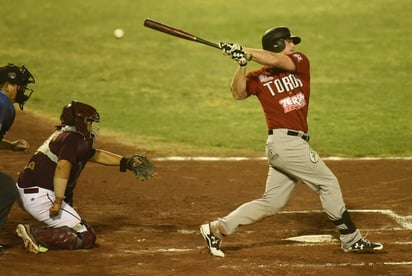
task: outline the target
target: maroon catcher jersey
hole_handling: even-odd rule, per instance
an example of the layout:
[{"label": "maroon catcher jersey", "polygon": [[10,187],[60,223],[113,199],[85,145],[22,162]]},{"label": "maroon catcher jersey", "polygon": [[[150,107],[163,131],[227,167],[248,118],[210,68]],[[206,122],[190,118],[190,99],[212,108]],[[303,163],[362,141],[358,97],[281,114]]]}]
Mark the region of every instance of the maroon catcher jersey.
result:
[{"label": "maroon catcher jersey", "polygon": [[287,128],[302,131],[306,133],[308,130],[307,119],[310,91],[310,66],[308,58],[300,52],[298,52],[288,55],[296,65],[296,72],[290,72],[268,66],[265,66],[258,70],[250,72],[247,76],[247,89],[248,96],[253,95],[257,96],[260,102],[264,112],[268,129]]},{"label": "maroon catcher jersey", "polygon": [[74,131],[63,130],[64,128],[55,131],[43,144],[32,157],[24,169],[19,173],[18,185],[22,188],[37,186],[54,191],[53,180],[55,169],[57,165],[57,161],[61,159],[69,161],[72,165],[72,167],[66,191],[66,197],[71,197],[78,177],[86,162],[94,155],[95,151],[92,146],[92,142],[85,138],[84,135],[78,132]]}]

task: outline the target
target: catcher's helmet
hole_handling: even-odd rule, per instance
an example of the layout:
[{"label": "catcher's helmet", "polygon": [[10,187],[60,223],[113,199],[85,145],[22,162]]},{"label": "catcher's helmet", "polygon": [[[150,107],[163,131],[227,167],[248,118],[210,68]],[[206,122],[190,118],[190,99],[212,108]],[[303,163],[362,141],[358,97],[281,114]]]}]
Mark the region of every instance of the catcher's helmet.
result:
[{"label": "catcher's helmet", "polygon": [[64,125],[75,126],[76,130],[84,134],[88,138],[93,138],[95,135],[91,128],[91,123],[100,121],[100,116],[98,112],[97,112],[95,108],[87,104],[76,101],[72,101],[71,103],[63,107],[62,113],[60,117],[61,123]]},{"label": "catcher's helmet", "polygon": [[280,52],[285,49],[285,46],[284,39],[288,39],[286,38],[292,39],[293,43],[297,45],[301,42],[301,38],[293,35],[287,27],[281,27],[275,27],[268,30],[263,34],[262,39],[262,48],[269,51],[276,52]]},{"label": "catcher's helmet", "polygon": [[[23,110],[23,106],[30,97],[34,91],[26,86],[30,83],[35,83],[35,80],[33,76],[25,66],[19,67],[12,64],[8,64],[7,66],[0,67],[0,86],[7,82],[18,85],[18,89],[16,95],[15,101],[19,104],[20,109]],[[29,92],[26,95],[26,89]]]}]

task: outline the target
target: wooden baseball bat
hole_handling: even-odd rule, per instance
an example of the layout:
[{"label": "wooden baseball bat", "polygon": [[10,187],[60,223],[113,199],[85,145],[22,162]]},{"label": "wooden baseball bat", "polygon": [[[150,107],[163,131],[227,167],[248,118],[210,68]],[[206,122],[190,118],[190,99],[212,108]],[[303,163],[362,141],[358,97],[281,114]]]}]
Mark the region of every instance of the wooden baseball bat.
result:
[{"label": "wooden baseball bat", "polygon": [[173,36],[191,41],[197,42],[205,45],[220,49],[219,45],[216,43],[211,42],[194,35],[167,25],[150,19],[146,18],[144,22],[144,26],[148,27],[153,29]]}]

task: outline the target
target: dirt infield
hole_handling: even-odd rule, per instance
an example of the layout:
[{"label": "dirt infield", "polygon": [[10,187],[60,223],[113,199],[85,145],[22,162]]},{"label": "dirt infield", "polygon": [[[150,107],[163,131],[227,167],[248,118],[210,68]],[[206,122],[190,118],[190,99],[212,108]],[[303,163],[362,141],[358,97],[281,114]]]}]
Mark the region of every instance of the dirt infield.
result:
[{"label": "dirt infield", "polygon": [[[211,257],[198,231],[200,224],[228,213],[242,203],[261,196],[266,178],[267,166],[265,161],[157,161],[159,175],[147,182],[137,182],[131,173],[119,173],[117,168],[88,164],[81,177],[75,192],[74,205],[83,218],[93,225],[97,234],[97,246],[89,250],[63,251],[54,250],[36,255],[25,252],[15,230],[17,223],[34,223],[33,219],[15,204],[0,239],[6,246],[6,253],[0,256],[0,273],[10,275],[224,275],[412,275],[412,196],[411,192],[412,176],[412,160],[338,161],[325,161],[340,180],[346,203],[357,226],[372,240],[384,243],[384,251],[378,254],[355,254],[343,253],[339,247],[337,232],[322,210],[318,197],[304,185],[298,185],[286,207],[281,213],[249,226],[241,227],[238,232],[225,239],[222,247],[226,254],[225,258]],[[34,121],[31,112],[19,112],[15,123],[7,139],[26,138],[33,147],[27,154],[3,152],[0,164],[0,170],[13,175],[22,168],[33,152],[53,129],[52,125]],[[101,137],[96,146],[125,155],[134,152],[133,148],[113,143],[108,139]],[[332,235],[333,241],[319,243],[304,243],[284,240],[288,238],[303,235]],[[157,158],[156,153],[150,153],[151,158]]]}]

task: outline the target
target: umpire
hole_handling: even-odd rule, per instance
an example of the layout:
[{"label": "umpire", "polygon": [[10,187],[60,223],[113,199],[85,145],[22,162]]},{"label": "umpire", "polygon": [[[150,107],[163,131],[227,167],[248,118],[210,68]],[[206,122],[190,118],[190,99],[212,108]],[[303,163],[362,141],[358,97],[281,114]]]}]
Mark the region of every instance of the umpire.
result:
[{"label": "umpire", "polygon": [[[30,83],[35,83],[34,77],[25,66],[19,67],[9,63],[7,66],[0,67],[0,150],[23,151],[27,150],[29,146],[28,142],[22,139],[11,141],[4,139],[4,137],[14,122],[15,116],[15,112],[14,103],[19,104],[20,109],[23,110],[23,105],[30,97],[33,92],[34,91],[26,87]],[[5,224],[8,216],[8,215],[18,195],[15,183],[16,181],[10,176],[4,173],[0,172],[0,234]],[[0,244],[0,254],[4,253],[4,247]]]}]

